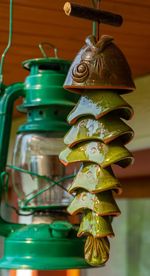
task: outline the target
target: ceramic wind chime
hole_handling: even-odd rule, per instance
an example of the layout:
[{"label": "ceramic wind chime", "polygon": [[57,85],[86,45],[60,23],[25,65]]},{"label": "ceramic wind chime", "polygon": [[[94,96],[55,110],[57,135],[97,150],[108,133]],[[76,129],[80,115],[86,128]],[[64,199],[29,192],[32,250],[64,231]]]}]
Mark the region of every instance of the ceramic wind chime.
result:
[{"label": "ceramic wind chime", "polygon": [[70,193],[75,196],[68,209],[68,213],[73,214],[81,213],[81,221],[78,233],[78,237],[86,237],[84,252],[86,261],[92,266],[98,266],[103,264],[108,260],[110,247],[108,238],[113,237],[114,233],[112,227],[112,218],[121,214],[113,196],[113,192],[121,193],[121,185],[115,176],[112,169],[112,165],[116,164],[124,168],[133,163],[133,157],[125,145],[133,138],[133,130],[124,121],[131,119],[133,112],[132,107],[125,101],[121,95],[132,91],[135,87],[133,83],[129,66],[123,54],[115,44],[112,37],[104,35],[97,41],[94,35],[87,37],[85,45],[79,52],[73,62],[68,73],[64,86],[64,88],[72,92],[81,94],[81,96],[77,104],[73,109],[68,116],[68,123],[72,126],[64,138],[64,142],[67,146],[65,150],[60,153],[60,160],[65,166],[69,164],[79,162],[82,164],[69,190]]}]

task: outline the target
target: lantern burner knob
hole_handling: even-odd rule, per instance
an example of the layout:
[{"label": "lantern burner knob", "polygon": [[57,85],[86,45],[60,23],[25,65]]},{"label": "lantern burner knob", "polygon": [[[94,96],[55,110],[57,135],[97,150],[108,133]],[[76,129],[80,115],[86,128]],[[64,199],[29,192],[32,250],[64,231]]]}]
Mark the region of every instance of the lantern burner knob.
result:
[{"label": "lantern burner knob", "polygon": [[69,233],[72,228],[72,224],[68,222],[64,221],[56,221],[51,224],[50,225],[51,233],[54,238],[60,238],[67,237]]}]

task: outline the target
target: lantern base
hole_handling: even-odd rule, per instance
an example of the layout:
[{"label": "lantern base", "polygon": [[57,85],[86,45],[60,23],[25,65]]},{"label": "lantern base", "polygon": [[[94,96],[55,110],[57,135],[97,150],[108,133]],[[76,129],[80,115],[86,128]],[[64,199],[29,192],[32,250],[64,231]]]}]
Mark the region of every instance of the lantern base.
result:
[{"label": "lantern base", "polygon": [[60,270],[78,268],[86,268],[91,267],[84,261],[84,239],[80,239],[76,237],[74,230],[67,235],[67,237],[63,236],[59,237],[53,237],[50,233],[50,229],[49,224],[40,224],[36,225],[32,224],[24,227],[12,233],[5,239],[4,252],[4,257],[0,261],[0,269],[20,269],[43,270]]}]

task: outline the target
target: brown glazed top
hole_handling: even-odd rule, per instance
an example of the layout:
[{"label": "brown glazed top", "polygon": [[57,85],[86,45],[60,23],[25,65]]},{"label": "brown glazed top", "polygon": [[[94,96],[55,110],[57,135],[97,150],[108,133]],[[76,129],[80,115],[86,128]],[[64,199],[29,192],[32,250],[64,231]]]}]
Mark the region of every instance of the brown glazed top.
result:
[{"label": "brown glazed top", "polygon": [[87,37],[85,41],[87,43],[81,49],[75,58],[70,68],[66,79],[64,84],[64,88],[78,93],[83,89],[111,89],[118,90],[119,94],[122,93],[126,93],[133,90],[135,87],[134,83],[132,79],[131,71],[127,61],[124,55],[121,51],[113,42],[113,38],[107,35],[103,35],[97,43],[96,38],[92,36]]}]

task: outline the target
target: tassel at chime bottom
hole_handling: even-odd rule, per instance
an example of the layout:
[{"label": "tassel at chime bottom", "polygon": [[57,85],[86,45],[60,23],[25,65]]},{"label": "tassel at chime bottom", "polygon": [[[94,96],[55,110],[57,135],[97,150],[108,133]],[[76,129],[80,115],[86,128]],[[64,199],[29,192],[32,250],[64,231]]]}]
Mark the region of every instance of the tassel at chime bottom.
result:
[{"label": "tassel at chime bottom", "polygon": [[68,209],[69,214],[83,213],[78,233],[78,237],[86,237],[85,247],[84,252],[86,261],[92,266],[98,266],[102,265],[108,260],[110,247],[108,238],[115,236],[112,227],[112,218],[119,215],[120,211],[113,197],[113,192],[121,193],[122,188],[119,182],[113,173],[111,165],[116,164],[122,167],[126,167],[132,163],[133,159],[132,155],[125,146],[133,137],[133,130],[123,120],[128,120],[132,117],[133,113],[132,107],[119,95],[122,93],[126,93],[134,88],[128,65],[122,53],[112,41],[112,37],[104,36],[96,43],[95,37],[91,37],[86,40],[86,45],[82,48],[70,69],[65,84],[66,89],[82,94],[77,104],[68,116],[68,123],[73,126],[66,135],[64,141],[67,147],[60,155],[61,162],[65,165],[76,162],[83,163],[68,191],[75,196]]}]

